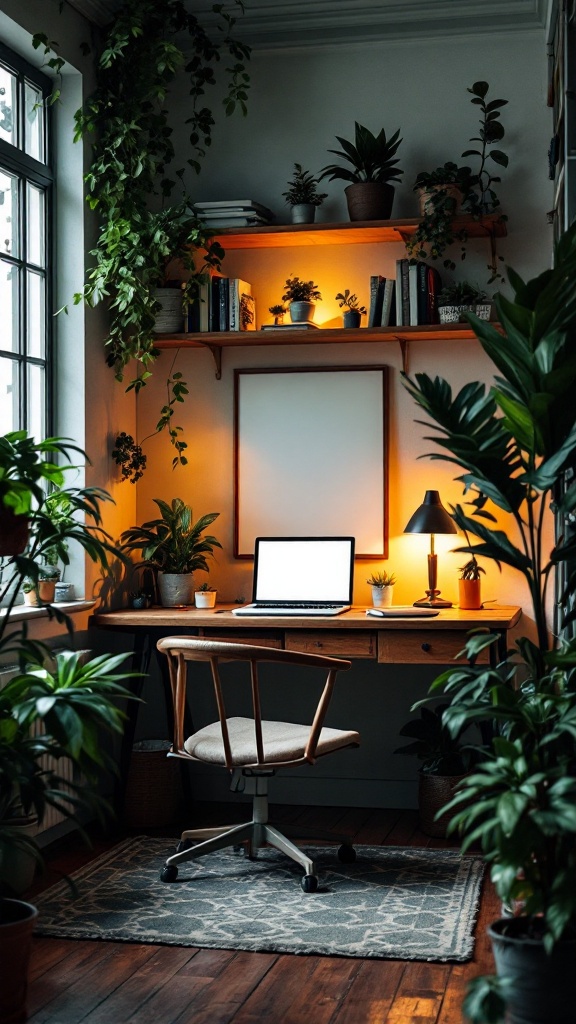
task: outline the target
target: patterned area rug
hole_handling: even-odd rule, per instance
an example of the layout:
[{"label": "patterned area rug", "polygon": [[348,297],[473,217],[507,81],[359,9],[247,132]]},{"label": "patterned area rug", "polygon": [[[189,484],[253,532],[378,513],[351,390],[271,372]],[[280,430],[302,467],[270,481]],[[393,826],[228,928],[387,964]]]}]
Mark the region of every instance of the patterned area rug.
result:
[{"label": "patterned area rug", "polygon": [[431,961],[466,961],[473,952],[473,932],[483,873],[482,859],[453,851],[410,848],[358,846],[356,863],[347,866],[338,861],[335,848],[308,847],[319,871],[320,887],[316,894],[303,894],[300,885],[301,869],[275,850],[263,849],[254,862],[229,849],[180,866],[178,880],[170,885],[158,881],[161,867],[174,848],[168,839],[139,837],[123,842],[72,876],[79,893],[74,897],[65,881],[43,892],[35,902],[40,912],[36,933],[51,936],[241,950]]}]

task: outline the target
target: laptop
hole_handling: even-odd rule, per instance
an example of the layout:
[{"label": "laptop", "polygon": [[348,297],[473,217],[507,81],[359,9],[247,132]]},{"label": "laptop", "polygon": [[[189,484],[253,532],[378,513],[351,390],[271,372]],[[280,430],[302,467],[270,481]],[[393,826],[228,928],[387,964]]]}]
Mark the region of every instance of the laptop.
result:
[{"label": "laptop", "polygon": [[234,616],[334,616],[351,609],[352,599],[355,537],[258,537],[255,541],[255,553],[252,603],[233,609]]}]

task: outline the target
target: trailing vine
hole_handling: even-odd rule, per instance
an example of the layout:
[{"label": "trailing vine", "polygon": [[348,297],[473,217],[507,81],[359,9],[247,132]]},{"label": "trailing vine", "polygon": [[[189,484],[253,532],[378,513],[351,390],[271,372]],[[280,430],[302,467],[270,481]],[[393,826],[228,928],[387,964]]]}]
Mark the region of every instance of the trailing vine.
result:
[{"label": "trailing vine", "polygon": [[[226,56],[227,92],[222,102],[225,114],[246,113],[249,48],[233,38],[234,10],[243,11],[243,0],[231,0],[231,9],[220,3],[211,8],[218,17],[218,41],[213,40],[181,0],[123,0],[105,30],[97,62],[97,87],[75,116],[75,142],[90,136],[93,140],[91,164],[85,176],[88,204],[99,217],[98,237],[84,285],[73,300],[95,306],[105,300],[110,314],[105,358],[118,380],[123,382],[128,366],[136,360],[137,374],[128,381],[126,390],[138,393],[147,383],[159,352],[155,345],[155,318],[159,308],[153,292],[172,278],[184,280],[183,303],[197,301],[201,279],[212,268],[218,268],[225,252],[198,220],[184,178],[185,168],[174,169],[173,117],[168,100],[170,86],[183,74],[188,78],[191,103],[186,106],[185,117],[191,154],[185,163],[197,173],[212,139],[214,115],[204,102],[207,89],[216,85],[215,67]],[[166,429],[176,452],[173,465],[186,463],[182,428],[173,426],[174,407],[187,391],[179,374],[170,373],[168,402],[163,408],[156,430]],[[142,476],[141,449],[131,476],[126,473],[132,459],[120,461],[119,453],[126,456],[125,433],[116,439],[113,456],[122,468],[123,477],[134,480]],[[34,37],[34,46],[44,45],[46,55],[56,47],[43,33]]]}]

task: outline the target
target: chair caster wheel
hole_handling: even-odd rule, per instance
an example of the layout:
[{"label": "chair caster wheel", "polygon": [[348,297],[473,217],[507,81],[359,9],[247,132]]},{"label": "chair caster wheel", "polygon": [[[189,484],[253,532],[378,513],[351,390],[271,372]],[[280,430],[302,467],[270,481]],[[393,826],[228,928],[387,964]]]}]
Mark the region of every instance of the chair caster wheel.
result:
[{"label": "chair caster wheel", "polygon": [[338,856],[339,860],[343,863],[354,863],[356,860],[356,853],[355,849],[351,846],[346,844],[342,844],[338,850]]},{"label": "chair caster wheel", "polygon": [[193,847],[194,843],[191,839],[179,840],[175,850],[179,853],[188,850]]},{"label": "chair caster wheel", "polygon": [[165,865],[161,871],[160,876],[160,880],[164,883],[171,883],[177,880],[178,874],[178,869],[176,865]]},{"label": "chair caster wheel", "polygon": [[305,893],[313,893],[317,891],[318,887],[318,879],[316,876],[307,874],[302,877],[301,884],[302,888]]}]

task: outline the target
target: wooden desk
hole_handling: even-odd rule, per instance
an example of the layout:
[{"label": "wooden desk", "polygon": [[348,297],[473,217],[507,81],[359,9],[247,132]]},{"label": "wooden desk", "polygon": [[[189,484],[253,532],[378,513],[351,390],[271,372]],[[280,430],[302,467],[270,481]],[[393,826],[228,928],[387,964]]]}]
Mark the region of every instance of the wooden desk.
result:
[{"label": "wooden desk", "polygon": [[513,606],[494,606],[478,611],[467,611],[456,608],[442,609],[435,618],[384,619],[366,615],[366,606],[354,607],[351,611],[332,618],[241,618],[232,614],[233,605],[220,605],[211,610],[154,608],[141,611],[125,610],[93,615],[91,622],[99,628],[133,632],[138,639],[143,633],[159,637],[182,632],[291,649],[359,659],[367,658],[386,664],[448,664],[461,652],[468,630],[484,628],[497,635],[500,653],[507,644],[507,632],[520,620],[521,608]]}]

